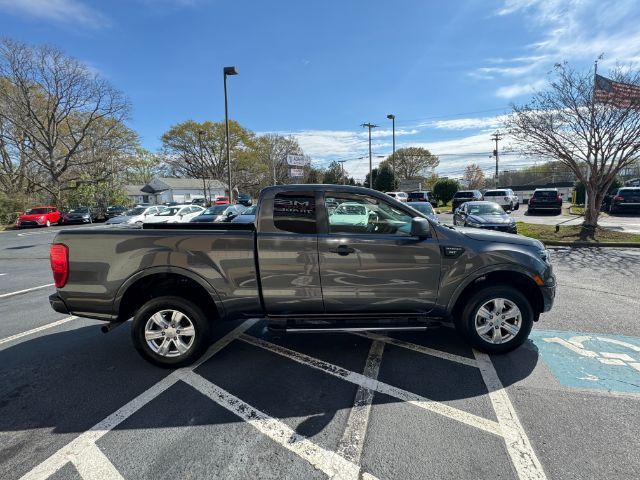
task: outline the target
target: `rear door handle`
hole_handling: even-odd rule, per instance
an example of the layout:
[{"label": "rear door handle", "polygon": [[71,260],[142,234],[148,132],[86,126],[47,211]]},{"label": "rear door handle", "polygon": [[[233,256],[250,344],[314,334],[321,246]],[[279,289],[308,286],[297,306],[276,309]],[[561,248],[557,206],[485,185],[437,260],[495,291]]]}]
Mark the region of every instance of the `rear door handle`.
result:
[{"label": "rear door handle", "polygon": [[346,245],[339,245],[337,248],[328,250],[332,253],[336,253],[342,256],[345,256],[351,253],[355,253],[355,249],[352,248]]}]

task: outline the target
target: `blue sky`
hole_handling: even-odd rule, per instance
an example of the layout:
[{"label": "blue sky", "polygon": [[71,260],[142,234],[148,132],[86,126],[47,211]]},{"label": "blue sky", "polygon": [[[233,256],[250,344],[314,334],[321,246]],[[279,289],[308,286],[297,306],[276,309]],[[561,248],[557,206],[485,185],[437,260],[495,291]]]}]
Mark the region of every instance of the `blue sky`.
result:
[{"label": "blue sky", "polygon": [[[600,53],[606,53],[599,72],[604,73],[617,62],[636,63],[640,60],[640,4],[635,0],[491,0],[434,2],[424,0],[370,1],[118,0],[0,0],[0,34],[33,44],[51,43],[87,64],[128,96],[134,108],[129,124],[140,134],[142,144],[153,151],[161,147],[159,138],[171,125],[186,120],[223,120],[222,66],[237,65],[240,75],[229,79],[230,116],[254,132],[277,132],[296,135],[304,149],[321,166],[333,159],[347,159],[345,170],[361,179],[368,169],[367,150],[366,131],[359,126],[365,121],[381,125],[374,132],[374,153],[382,156],[391,152],[391,125],[385,114],[395,113],[397,146],[421,145],[442,156],[439,173],[457,175],[471,160],[490,170],[492,163],[490,134],[500,127],[501,115],[508,113],[510,102],[525,103],[533,89],[544,87],[553,64],[566,59],[579,68],[589,68]],[[502,157],[505,168],[535,161],[515,156]]]}]

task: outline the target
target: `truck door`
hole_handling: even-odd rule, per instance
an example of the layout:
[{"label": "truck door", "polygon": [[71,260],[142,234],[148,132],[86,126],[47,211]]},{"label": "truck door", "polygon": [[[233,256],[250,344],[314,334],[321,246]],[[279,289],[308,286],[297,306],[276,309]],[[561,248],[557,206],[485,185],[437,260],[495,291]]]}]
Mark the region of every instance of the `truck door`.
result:
[{"label": "truck door", "polygon": [[279,192],[266,190],[262,196],[258,214],[257,254],[263,298],[266,312],[271,315],[323,314],[324,310],[318,262],[317,240],[317,199],[321,194],[313,191],[297,190]]},{"label": "truck door", "polygon": [[439,247],[436,237],[421,239],[410,235],[411,220],[414,216],[410,210],[402,209],[375,196],[326,192],[323,197],[326,207],[326,221],[318,238],[318,250],[325,312],[329,314],[393,314],[422,314],[432,309],[437,300],[441,263]]}]

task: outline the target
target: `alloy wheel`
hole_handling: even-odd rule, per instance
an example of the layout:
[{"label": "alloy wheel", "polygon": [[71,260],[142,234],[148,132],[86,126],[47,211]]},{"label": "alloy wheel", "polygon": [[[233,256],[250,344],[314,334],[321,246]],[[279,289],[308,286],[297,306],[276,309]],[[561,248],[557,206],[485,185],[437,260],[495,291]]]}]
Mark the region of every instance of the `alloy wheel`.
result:
[{"label": "alloy wheel", "polygon": [[509,299],[501,298],[496,298],[485,302],[476,312],[474,321],[477,334],[487,343],[498,344],[503,344],[508,342],[518,335],[522,324],[522,313],[516,304]]}]

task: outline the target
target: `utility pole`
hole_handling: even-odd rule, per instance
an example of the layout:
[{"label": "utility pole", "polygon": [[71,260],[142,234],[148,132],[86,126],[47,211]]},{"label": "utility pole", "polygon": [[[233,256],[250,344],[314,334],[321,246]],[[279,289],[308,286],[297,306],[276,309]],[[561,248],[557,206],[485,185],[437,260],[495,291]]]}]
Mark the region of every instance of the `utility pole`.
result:
[{"label": "utility pole", "polygon": [[206,172],[203,153],[202,136],[206,133],[200,129],[198,132],[198,137],[200,162],[202,167],[203,185],[203,194],[204,206],[206,207],[207,203],[206,186]]},{"label": "utility pole", "polygon": [[361,126],[365,128],[368,128],[368,132],[369,154],[369,188],[371,189],[373,188],[372,169],[372,161],[371,138],[371,130],[372,128],[376,128],[379,126],[369,123],[365,123],[361,125]]},{"label": "utility pole", "polygon": [[497,131],[492,135],[491,139],[495,141],[495,148],[493,152],[496,160],[495,175],[494,184],[494,188],[498,188],[499,168],[499,151],[498,142],[503,138],[499,131]]},{"label": "utility pole", "polygon": [[344,164],[344,162],[347,160],[338,160],[338,161],[341,165],[341,170],[342,174],[343,186],[345,183]]},{"label": "utility pole", "polygon": [[397,189],[396,182],[396,171],[395,167],[396,165],[395,152],[396,148],[395,141],[395,118],[396,118],[394,114],[388,114],[387,118],[392,120],[392,159],[393,181],[393,190]]}]

